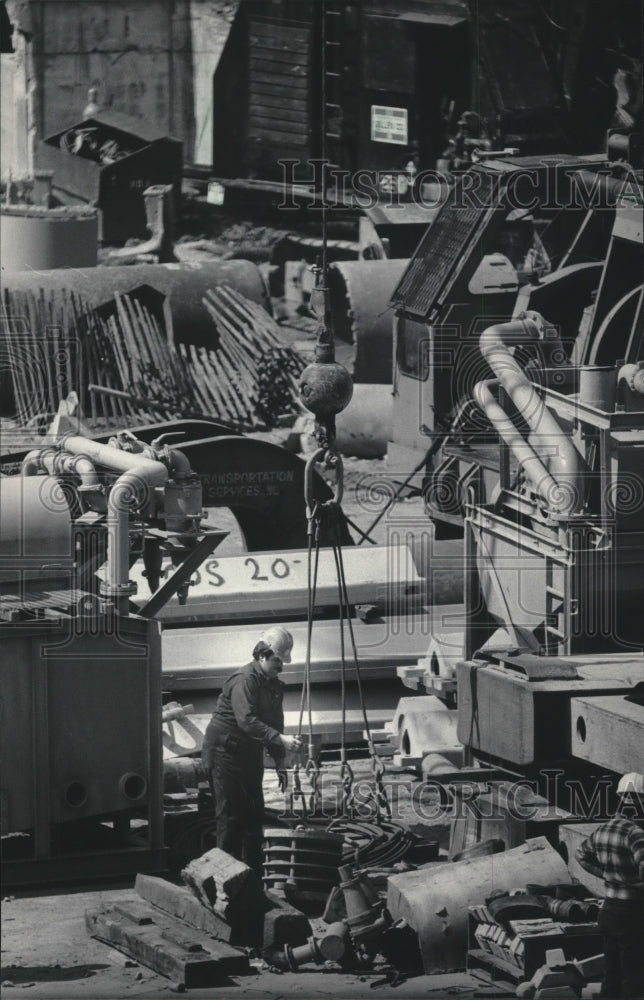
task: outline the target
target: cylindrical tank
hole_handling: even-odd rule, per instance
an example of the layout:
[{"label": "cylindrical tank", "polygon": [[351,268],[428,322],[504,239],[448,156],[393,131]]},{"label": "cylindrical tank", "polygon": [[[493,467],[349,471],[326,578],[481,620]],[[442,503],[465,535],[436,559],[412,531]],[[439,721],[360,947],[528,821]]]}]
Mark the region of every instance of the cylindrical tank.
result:
[{"label": "cylindrical tank", "polygon": [[372,261],[345,261],[332,264],[328,271],[330,325],[336,340],[336,358],[349,368],[355,382],[391,384],[393,367],[392,351],[393,337],[392,331],[393,313],[389,300],[408,263],[407,258]]},{"label": "cylindrical tank", "polygon": [[336,435],[335,446],[342,455],[366,458],[384,457],[387,451],[388,442],[392,436],[393,398],[392,391],[382,385],[359,383],[354,386],[352,400],[345,410],[336,416]]},{"label": "cylindrical tank", "polygon": [[607,412],[614,412],[617,390],[617,371],[615,366],[586,365],[579,368],[579,397],[580,401]]},{"label": "cylindrical tank", "polygon": [[270,300],[261,274],[255,264],[244,260],[229,261],[210,261],[206,263],[185,263],[66,269],[61,269],[39,272],[36,283],[33,274],[24,271],[7,274],[3,279],[3,287],[11,293],[26,292],[42,288],[47,296],[51,291],[73,293],[81,297],[88,306],[97,307],[113,298],[115,293],[124,294],[146,284],[167,296],[172,318],[174,334],[177,340],[212,347],[216,342],[216,332],[214,324],[203,304],[205,293],[211,288],[227,285],[270,311]]},{"label": "cylindrical tank", "polygon": [[0,478],[0,587],[6,591],[11,589],[10,585],[31,584],[41,591],[53,586],[70,587],[74,555],[70,499],[54,476],[14,476]]},{"label": "cylindrical tank", "polygon": [[38,271],[54,268],[94,267],[97,261],[98,217],[95,209],[83,206],[49,209],[43,206],[21,205],[3,206],[0,215],[0,238],[2,250],[1,264],[3,272]]}]

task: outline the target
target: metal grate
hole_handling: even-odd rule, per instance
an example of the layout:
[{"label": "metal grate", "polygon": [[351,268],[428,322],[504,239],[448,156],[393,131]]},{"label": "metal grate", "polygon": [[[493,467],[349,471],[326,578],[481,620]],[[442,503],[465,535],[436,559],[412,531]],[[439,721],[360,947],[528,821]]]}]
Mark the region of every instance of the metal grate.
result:
[{"label": "metal grate", "polygon": [[392,296],[392,302],[403,306],[405,313],[416,319],[426,320],[443,286],[461,257],[479,221],[489,208],[499,187],[499,177],[489,173],[476,172],[476,186],[470,187],[472,174],[468,175],[468,189],[463,188],[462,181],[456,185],[450,198],[429,227]]}]

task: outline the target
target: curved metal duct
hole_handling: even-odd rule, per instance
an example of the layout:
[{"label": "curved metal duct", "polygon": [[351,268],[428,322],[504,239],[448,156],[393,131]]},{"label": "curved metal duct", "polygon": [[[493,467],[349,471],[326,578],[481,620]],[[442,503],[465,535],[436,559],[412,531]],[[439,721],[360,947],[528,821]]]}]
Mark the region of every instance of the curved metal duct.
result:
[{"label": "curved metal duct", "polygon": [[[559,348],[557,332],[537,313],[527,313],[510,322],[489,327],[481,335],[480,346],[483,356],[517,409],[530,428],[529,439],[524,438],[512,420],[492,395],[487,382],[478,383],[474,389],[474,399],[484,411],[499,434],[513,452],[537,492],[551,508],[562,513],[570,514],[579,512],[583,504],[582,460],[574,445],[512,354],[510,348],[522,344],[548,339],[552,347]],[[566,357],[561,345],[561,358]]]}]

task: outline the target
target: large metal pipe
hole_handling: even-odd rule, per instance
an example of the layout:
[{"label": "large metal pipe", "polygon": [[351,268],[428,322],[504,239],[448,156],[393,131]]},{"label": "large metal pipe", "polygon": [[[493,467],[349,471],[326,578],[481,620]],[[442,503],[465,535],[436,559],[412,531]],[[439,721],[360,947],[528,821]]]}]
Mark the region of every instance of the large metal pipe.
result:
[{"label": "large metal pipe", "polygon": [[2,257],[3,285],[6,280],[7,273],[27,270],[38,272],[46,268],[70,268],[95,266],[97,258],[98,216],[96,209],[84,206],[69,206],[52,209],[36,205],[3,205],[0,215],[0,240],[3,250]]},{"label": "large metal pipe", "polygon": [[16,592],[21,587],[24,591],[69,588],[73,577],[74,549],[72,512],[68,497],[61,491],[57,478],[44,475],[37,478],[18,476],[0,476],[0,590]]},{"label": "large metal pipe", "polygon": [[98,465],[120,475],[110,489],[107,504],[107,577],[102,593],[112,599],[119,612],[126,615],[133,586],[129,581],[130,552],[129,533],[129,513],[144,504],[151,490],[155,487],[166,484],[170,477],[180,482],[189,478],[192,474],[189,461],[181,451],[164,448],[165,464],[149,456],[153,453],[149,446],[143,446],[145,455],[136,447],[142,443],[133,441],[134,450],[126,451],[116,445],[106,444],[80,436],[68,435],[62,439],[57,449],[52,447],[28,453],[21,466],[22,476],[35,476],[43,469],[57,476],[65,472],[74,472],[81,477],[81,488],[99,495],[100,485],[95,466]]},{"label": "large metal pipe", "polygon": [[330,325],[336,341],[336,357],[351,371],[354,381],[360,383],[374,383],[390,385],[392,381],[393,312],[390,303],[391,296],[408,263],[408,259],[388,259],[375,261],[350,261],[336,262],[330,265],[328,274]]},{"label": "large metal pipe", "polygon": [[84,455],[64,455],[52,447],[29,452],[22,461],[20,474],[28,476],[44,472],[54,475],[69,473],[77,475],[81,481],[81,488],[92,489],[100,489],[99,479],[93,462]]},{"label": "large metal pipe", "polygon": [[560,351],[562,360],[566,355],[558,340],[558,333],[537,313],[529,312],[507,323],[494,325],[486,329],[480,337],[480,349],[485,359],[530,429],[528,442],[519,434],[520,442],[510,427],[516,429],[505,412],[493,399],[486,384],[479,382],[474,393],[475,399],[484,410],[499,433],[507,442],[524,468],[535,489],[553,509],[568,514],[578,512],[583,505],[583,491],[581,459],[574,445],[551,412],[510,351],[510,347],[548,339],[549,345]]},{"label": "large metal pipe", "polygon": [[346,409],[336,416],[336,435],[335,446],[342,455],[364,458],[383,457],[387,452],[388,443],[392,436],[393,402],[392,390],[382,385],[362,383],[355,385],[351,403]]},{"label": "large metal pipe", "polygon": [[149,489],[166,483],[169,477],[168,470],[163,463],[84,438],[70,435],[64,438],[62,444],[64,450],[74,455],[81,455],[112,471],[121,472],[120,476],[112,486],[108,497],[106,526],[108,534],[106,596],[113,598],[120,613],[127,613],[128,603],[131,590],[129,579],[130,548],[129,543],[129,515],[133,503],[139,503],[142,497]]},{"label": "large metal pipe", "polygon": [[228,285],[270,312],[270,299],[260,271],[255,264],[245,260],[225,261],[216,260],[205,263],[186,263],[85,268],[64,268],[53,270],[11,272],[3,275],[3,288],[12,294],[22,292],[57,292],[62,296],[63,290],[81,297],[87,306],[95,308],[112,299],[115,293],[123,294],[143,286],[149,286],[165,296],[169,305],[175,337],[179,341],[213,347],[217,344],[217,335],[212,319],[203,305],[204,294],[211,288]]}]

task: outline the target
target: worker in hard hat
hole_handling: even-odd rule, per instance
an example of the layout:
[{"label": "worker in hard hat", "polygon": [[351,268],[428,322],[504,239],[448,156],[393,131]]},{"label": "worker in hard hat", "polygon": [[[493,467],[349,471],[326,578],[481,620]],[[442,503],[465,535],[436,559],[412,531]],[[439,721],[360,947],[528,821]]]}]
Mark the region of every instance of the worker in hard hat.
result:
[{"label": "worker in hard hat", "polygon": [[615,817],[600,825],[577,849],[576,858],[585,870],[603,880],[605,896],[598,922],[604,937],[605,970],[601,996],[613,998],[644,998],[644,826],[644,775],[633,772],[623,776],[619,781],[617,791],[619,802]]},{"label": "worker in hard hat", "polygon": [[300,747],[299,737],[283,735],[283,685],[278,679],[284,664],[290,663],[293,640],[291,633],[281,626],[273,626],[264,631],[254,648],[252,661],[226,680],[206,732],[202,752],[202,759],[210,774],[211,785],[216,802],[216,826],[218,847],[246,863],[261,877],[264,803],[262,786],[265,747],[273,758],[279,778],[280,788],[286,791],[287,773],[284,767],[286,752]]}]

